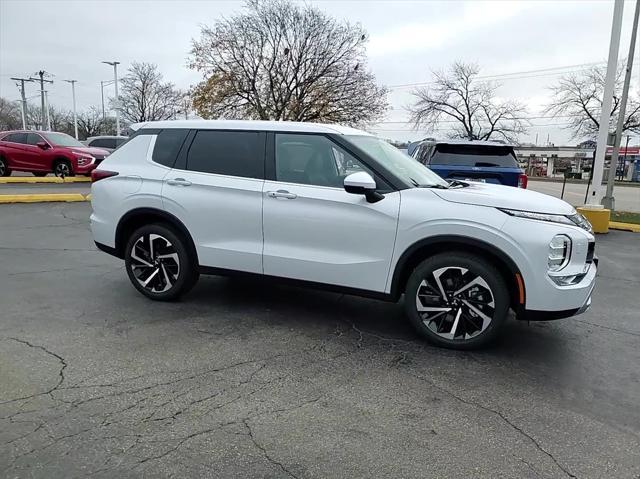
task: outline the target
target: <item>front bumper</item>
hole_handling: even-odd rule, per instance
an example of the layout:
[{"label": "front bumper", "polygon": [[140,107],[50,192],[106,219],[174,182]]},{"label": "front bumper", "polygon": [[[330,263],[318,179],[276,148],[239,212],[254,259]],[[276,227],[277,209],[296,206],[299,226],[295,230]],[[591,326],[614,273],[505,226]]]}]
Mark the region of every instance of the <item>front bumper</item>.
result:
[{"label": "front bumper", "polygon": [[75,169],[75,173],[78,174],[87,175],[91,173],[97,166],[98,163],[99,162],[95,161],[87,165],[84,165],[80,166],[76,164]]},{"label": "front bumper", "polygon": [[595,279],[597,272],[597,266],[598,262],[596,258],[591,265],[587,274],[580,283],[567,287],[556,286],[553,292],[550,288],[548,292],[551,296],[557,299],[548,301],[551,304],[556,304],[561,301],[571,307],[569,309],[555,310],[533,310],[523,309],[517,313],[517,318],[521,320],[534,321],[542,321],[560,319],[582,314],[590,308],[592,301],[592,295],[595,288]]}]

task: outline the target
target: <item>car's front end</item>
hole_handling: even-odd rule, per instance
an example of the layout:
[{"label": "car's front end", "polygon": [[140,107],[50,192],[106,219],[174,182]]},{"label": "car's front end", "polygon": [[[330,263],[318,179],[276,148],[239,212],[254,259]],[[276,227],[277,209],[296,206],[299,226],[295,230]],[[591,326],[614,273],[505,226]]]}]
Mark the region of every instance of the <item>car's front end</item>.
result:
[{"label": "car's front end", "polygon": [[109,152],[105,150],[97,148],[83,147],[85,148],[71,148],[70,157],[71,155],[73,163],[72,166],[76,174],[89,175],[109,154]]},{"label": "car's front end", "polygon": [[557,319],[581,313],[589,307],[597,270],[597,258],[595,254],[595,239],[589,222],[565,201],[532,191],[470,182],[464,186],[436,191],[437,195],[448,201],[492,208],[504,214],[500,234],[509,245],[507,253],[515,262],[520,272],[522,298],[516,310],[519,318],[533,320]]},{"label": "car's front end", "polygon": [[560,319],[584,312],[591,305],[591,296],[594,289],[598,261],[595,255],[595,240],[588,221],[577,213],[563,214],[548,214],[517,210],[501,209],[508,217],[502,228],[503,232],[513,238],[527,251],[530,259],[528,267],[530,279],[526,283],[526,296],[524,306],[518,312],[519,319],[536,320]]}]

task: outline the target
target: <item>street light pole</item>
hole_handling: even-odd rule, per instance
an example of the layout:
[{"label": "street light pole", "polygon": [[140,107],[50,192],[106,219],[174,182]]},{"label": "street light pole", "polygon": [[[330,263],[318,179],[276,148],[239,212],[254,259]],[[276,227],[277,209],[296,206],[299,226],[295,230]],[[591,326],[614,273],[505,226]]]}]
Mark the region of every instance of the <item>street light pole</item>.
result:
[{"label": "street light pole", "polygon": [[640,13],[640,0],[636,0],[636,5],[631,36],[631,40],[627,62],[624,82],[619,107],[617,127],[610,164],[609,173],[607,181],[606,194],[603,198],[602,203],[605,208],[615,211],[615,200],[613,193],[615,176],[617,169],[622,132],[625,121],[626,107],[633,64],[639,17]]},{"label": "street light pole", "polygon": [[602,181],[605,155],[607,147],[608,130],[609,126],[614,89],[619,47],[623,13],[624,0],[615,0],[613,15],[610,44],[608,62],[602,101],[602,106],[594,164],[592,171],[592,190],[587,202],[591,207],[598,207],[602,208],[601,203],[602,195]]},{"label": "street light pole", "polygon": [[119,107],[118,86],[117,66],[120,62],[115,61],[111,62],[107,61],[103,61],[103,63],[113,66],[114,70],[115,95],[116,109],[115,107],[116,119],[116,135],[119,136],[120,134]]},{"label": "street light pole", "polygon": [[102,111],[102,118],[103,122],[104,122],[106,118],[105,115],[104,96],[104,81],[102,81],[100,82],[101,86],[101,93]]},{"label": "street light pole", "polygon": [[75,84],[78,80],[63,80],[66,82],[70,83],[72,87],[73,112],[73,115],[74,127],[76,141],[78,138],[78,128],[76,110]]}]

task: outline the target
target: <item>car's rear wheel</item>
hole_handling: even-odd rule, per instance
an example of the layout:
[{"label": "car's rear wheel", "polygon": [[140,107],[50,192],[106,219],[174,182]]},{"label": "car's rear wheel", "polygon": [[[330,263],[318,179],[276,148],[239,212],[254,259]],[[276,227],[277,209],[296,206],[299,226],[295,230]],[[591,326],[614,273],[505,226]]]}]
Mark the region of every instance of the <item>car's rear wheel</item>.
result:
[{"label": "car's rear wheel", "polygon": [[57,160],[54,165],[53,171],[55,176],[64,178],[65,177],[70,177],[75,176],[73,170],[69,161],[65,160]]},{"label": "car's rear wheel", "polygon": [[127,273],[133,285],[144,295],[151,299],[163,301],[173,300],[188,292],[195,284],[199,276],[195,260],[189,252],[188,244],[176,231],[164,224],[150,224],[137,229],[130,237],[125,250],[125,262]]},{"label": "car's rear wheel", "polygon": [[32,172],[33,175],[37,177],[44,177],[49,173],[45,172]]},{"label": "car's rear wheel", "polygon": [[462,252],[438,254],[424,260],[415,268],[407,283],[405,299],[405,310],[414,327],[431,342],[440,346],[456,349],[471,349],[480,347],[493,340],[506,319],[509,308],[509,293],[501,274],[493,265],[478,256]]},{"label": "car's rear wheel", "polygon": [[5,158],[1,157],[0,158],[0,177],[3,177],[10,176],[12,172],[9,168]]}]

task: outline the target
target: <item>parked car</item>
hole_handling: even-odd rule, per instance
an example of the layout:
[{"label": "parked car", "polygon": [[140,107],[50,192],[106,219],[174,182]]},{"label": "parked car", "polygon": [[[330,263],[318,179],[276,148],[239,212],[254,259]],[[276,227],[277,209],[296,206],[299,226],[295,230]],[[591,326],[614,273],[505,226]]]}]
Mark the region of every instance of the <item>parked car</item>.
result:
[{"label": "parked car", "polygon": [[87,175],[110,153],[106,150],[87,147],[74,138],[64,133],[37,131],[11,131],[0,133],[0,176],[10,176],[13,170],[30,172],[37,176],[44,176],[52,172],[57,176],[73,176],[77,174]]},{"label": "parked car", "polygon": [[118,147],[129,139],[125,136],[94,136],[86,139],[83,143],[87,146],[91,147],[100,148],[112,152]]},{"label": "parked car", "polygon": [[413,152],[413,157],[447,180],[468,180],[499,184],[523,188],[527,188],[527,177],[523,170],[519,167],[513,146],[498,142],[478,141],[423,141]]},{"label": "parked car", "polygon": [[311,123],[201,120],[144,123],[131,138],[93,171],[91,229],[98,248],[124,260],[128,276],[137,291],[154,300],[174,300],[192,288],[201,274],[244,274],[396,301],[403,295],[405,312],[418,331],[435,344],[455,348],[473,348],[489,342],[501,328],[511,307],[520,319],[554,319],[581,313],[589,307],[597,268],[594,239],[589,222],[564,201],[532,191],[481,183],[449,183],[381,139],[352,128]]}]

